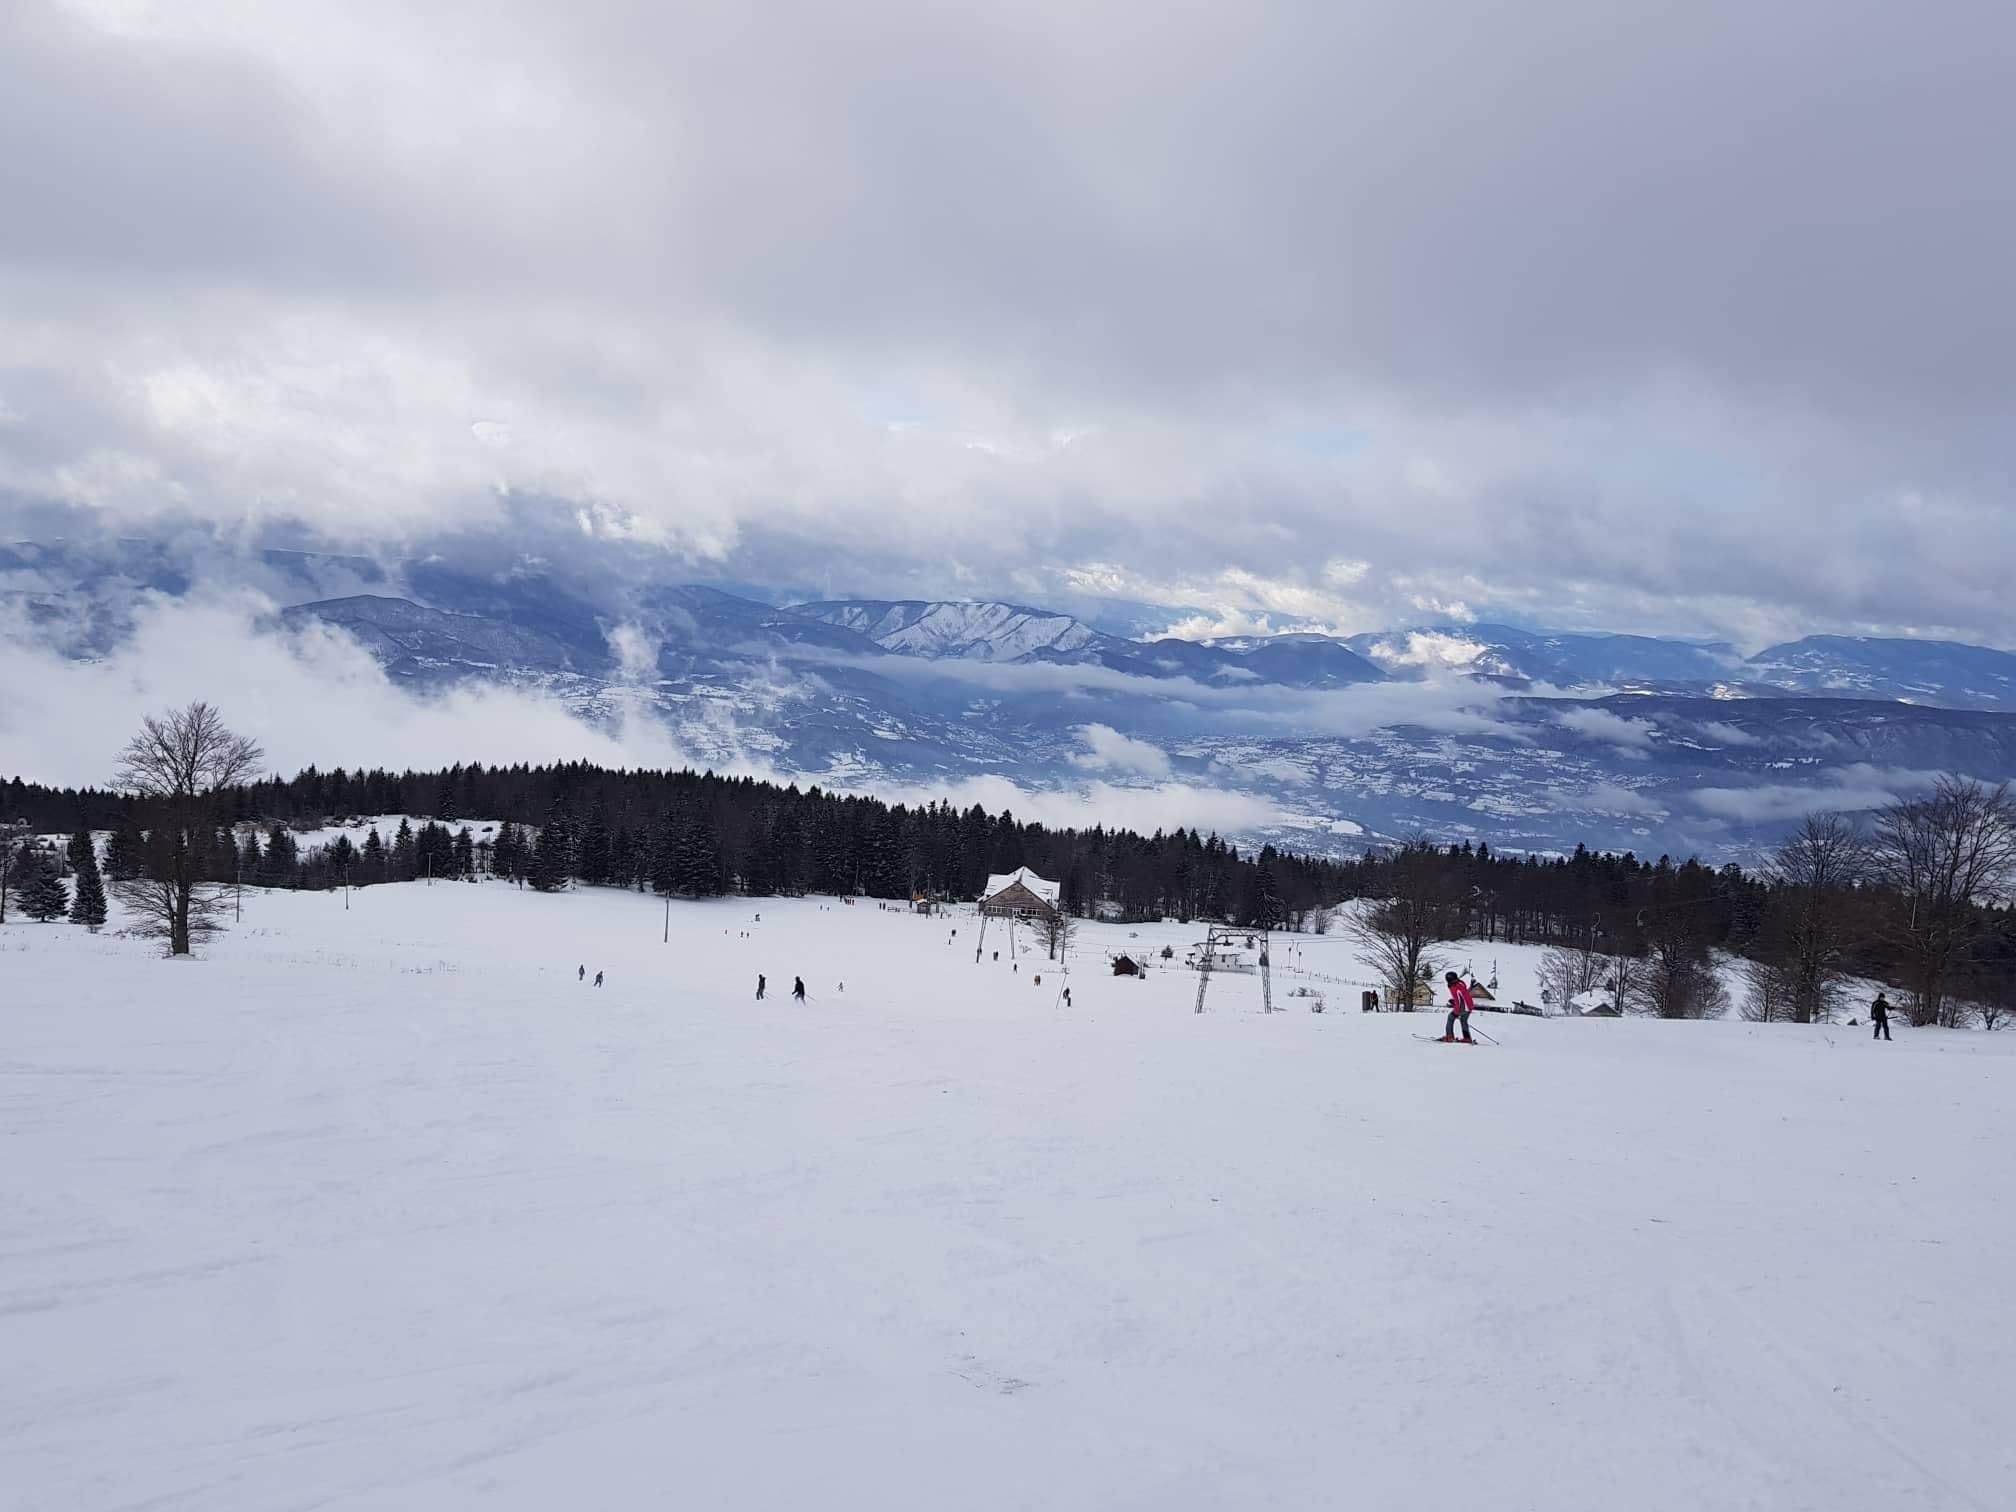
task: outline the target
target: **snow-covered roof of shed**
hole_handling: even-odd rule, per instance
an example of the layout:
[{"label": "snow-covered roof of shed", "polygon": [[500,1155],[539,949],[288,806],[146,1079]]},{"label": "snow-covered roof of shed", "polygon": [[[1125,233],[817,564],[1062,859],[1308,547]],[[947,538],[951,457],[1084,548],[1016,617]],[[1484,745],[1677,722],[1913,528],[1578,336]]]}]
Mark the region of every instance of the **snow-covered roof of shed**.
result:
[{"label": "snow-covered roof of shed", "polygon": [[1039,877],[1024,866],[1011,873],[989,875],[982,899],[991,898],[1017,883],[1053,909],[1058,906],[1061,890],[1059,883]]}]

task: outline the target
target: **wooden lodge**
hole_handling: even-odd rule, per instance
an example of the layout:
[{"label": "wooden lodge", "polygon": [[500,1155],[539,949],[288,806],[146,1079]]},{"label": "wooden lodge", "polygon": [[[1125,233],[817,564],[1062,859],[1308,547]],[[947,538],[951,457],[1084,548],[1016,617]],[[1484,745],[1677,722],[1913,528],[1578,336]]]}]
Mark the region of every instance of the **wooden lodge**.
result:
[{"label": "wooden lodge", "polygon": [[1060,910],[1060,887],[1058,883],[1041,878],[1024,867],[1011,873],[990,876],[978,904],[981,913],[994,917],[1020,918],[1041,922],[1056,917]]}]

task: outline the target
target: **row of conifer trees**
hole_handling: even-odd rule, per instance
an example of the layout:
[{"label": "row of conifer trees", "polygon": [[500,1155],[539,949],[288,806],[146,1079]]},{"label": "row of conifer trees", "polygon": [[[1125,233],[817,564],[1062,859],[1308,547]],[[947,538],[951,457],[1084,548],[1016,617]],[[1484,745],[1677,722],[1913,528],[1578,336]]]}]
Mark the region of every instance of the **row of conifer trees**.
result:
[{"label": "row of conifer trees", "polygon": [[23,840],[11,855],[0,859],[0,921],[4,919],[10,902],[27,918],[45,923],[64,918],[95,931],[105,924],[108,914],[106,887],[90,833],[80,830],[72,835],[61,853],[46,849],[32,840]]}]

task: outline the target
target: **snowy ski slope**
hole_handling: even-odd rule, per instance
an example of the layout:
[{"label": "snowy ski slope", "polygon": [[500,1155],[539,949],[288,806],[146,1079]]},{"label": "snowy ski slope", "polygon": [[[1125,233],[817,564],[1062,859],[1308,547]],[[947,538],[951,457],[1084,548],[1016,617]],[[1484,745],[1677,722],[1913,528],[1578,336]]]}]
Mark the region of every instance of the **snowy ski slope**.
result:
[{"label": "snowy ski slope", "polygon": [[[1479,1017],[1501,1047],[1421,1045],[1426,1016],[1360,1016],[1340,986],[1320,1017],[1275,982],[1286,1013],[1262,1018],[1253,977],[1224,977],[1198,1018],[1192,977],[1152,958],[1196,928],[1083,927],[1064,1009],[1041,956],[973,961],[976,924],[811,899],[672,905],[638,895],[437,883],[328,895],[248,894],[245,924],[193,961],[163,962],[147,944],[59,925],[0,928],[0,1505],[13,1512],[623,1508],[1300,1509],[1984,1511],[2016,1506],[2016,1336],[2006,1290],[2016,1215],[2007,1197],[2016,1036],[1909,1031],[1872,1046],[1861,1030]],[[1343,943],[1304,940],[1309,970],[1353,975]],[[1145,982],[1111,979],[1108,950],[1148,951]]]}]

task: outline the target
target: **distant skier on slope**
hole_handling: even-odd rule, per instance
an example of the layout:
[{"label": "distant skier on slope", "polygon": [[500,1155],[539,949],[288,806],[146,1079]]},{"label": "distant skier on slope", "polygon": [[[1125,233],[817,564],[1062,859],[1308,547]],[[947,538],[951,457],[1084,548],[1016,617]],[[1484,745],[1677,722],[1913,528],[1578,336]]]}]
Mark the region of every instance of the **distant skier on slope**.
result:
[{"label": "distant skier on slope", "polygon": [[1467,986],[1455,971],[1445,973],[1445,979],[1450,995],[1450,1008],[1441,1042],[1456,1042],[1455,1031],[1460,1022],[1462,1031],[1461,1043],[1474,1043],[1469,1026],[1470,1015],[1474,1008],[1474,1001]]},{"label": "distant skier on slope", "polygon": [[1871,1007],[1872,1039],[1891,1040],[1889,1028],[1889,1006],[1885,995],[1879,992]]},{"label": "distant skier on slope", "polygon": [[577,982],[581,981],[585,981],[585,964],[577,966]]},{"label": "distant skier on slope", "polygon": [[759,973],[757,980],[755,996],[757,1001],[764,1001],[767,988],[767,977]]},{"label": "distant skier on slope", "polygon": [[594,985],[598,988],[603,985],[604,973],[599,969],[594,980]]},{"label": "distant skier on slope", "polygon": [[806,1000],[806,990],[801,976],[794,976],[794,982],[792,992],[792,996],[795,1001],[802,1003]]}]

